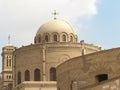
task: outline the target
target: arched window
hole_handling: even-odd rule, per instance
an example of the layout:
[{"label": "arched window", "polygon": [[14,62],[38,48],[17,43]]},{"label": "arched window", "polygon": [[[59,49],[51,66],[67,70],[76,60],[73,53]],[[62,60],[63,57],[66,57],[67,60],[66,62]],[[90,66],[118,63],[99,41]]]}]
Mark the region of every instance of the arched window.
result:
[{"label": "arched window", "polygon": [[9,66],[11,66],[11,58],[9,61]]},{"label": "arched window", "polygon": [[22,83],[21,82],[21,72],[18,72],[18,84]]},{"label": "arched window", "polygon": [[63,35],[62,38],[62,39],[65,43],[66,39],[66,35]]},{"label": "arched window", "polygon": [[9,79],[11,79],[11,76],[9,74]]},{"label": "arched window", "polygon": [[70,36],[70,41],[73,42],[73,38],[74,37]]},{"label": "arched window", "polygon": [[8,80],[8,75],[6,77]]},{"label": "arched window", "polygon": [[55,34],[53,38],[54,38],[54,41],[57,41],[57,35]]},{"label": "arched window", "polygon": [[56,81],[56,69],[55,68],[51,68],[50,71],[50,81]]},{"label": "arched window", "polygon": [[48,42],[48,38],[49,39],[47,34],[45,37],[45,41]]},{"label": "arched window", "polygon": [[34,81],[40,81],[41,79],[40,70],[39,69],[35,69],[34,74]]},{"label": "arched window", "polygon": [[39,43],[41,43],[41,37],[39,37]]},{"label": "arched window", "polygon": [[7,58],[7,65],[8,67],[9,60]]},{"label": "arched window", "polygon": [[26,70],[25,73],[25,81],[30,81],[30,74],[29,70]]}]

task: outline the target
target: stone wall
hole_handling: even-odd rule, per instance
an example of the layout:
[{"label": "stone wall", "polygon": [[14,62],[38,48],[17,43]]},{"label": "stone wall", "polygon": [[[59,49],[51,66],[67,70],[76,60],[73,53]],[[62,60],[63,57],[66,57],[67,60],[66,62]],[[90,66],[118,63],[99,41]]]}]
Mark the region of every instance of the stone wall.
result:
[{"label": "stone wall", "polygon": [[[120,88],[120,76],[118,77],[116,77],[112,79],[99,83],[94,84],[96,85],[91,85],[87,87],[80,89],[81,90],[119,90]],[[79,85],[78,88],[76,90],[79,90]],[[74,90],[76,89],[72,89]]]},{"label": "stone wall", "polygon": [[19,85],[16,85],[18,86],[13,89],[14,90],[57,90],[56,83],[57,82],[47,82],[49,81],[45,82],[38,82],[31,81],[27,82],[24,82]]},{"label": "stone wall", "polygon": [[111,79],[115,77],[120,76],[120,48],[116,48],[116,49],[105,50],[91,54],[85,55],[71,59],[71,60],[65,62],[57,67],[57,76],[58,88],[60,88],[60,90],[71,90],[71,85],[72,87],[73,82],[79,82],[80,89],[81,88],[86,87],[86,86],[94,84],[99,82],[98,78],[96,77],[99,75],[106,74],[108,77],[108,79]]},{"label": "stone wall", "polygon": [[41,81],[50,81],[50,68],[54,67],[55,68],[60,64],[74,57],[77,57],[82,55],[82,52],[83,46],[85,47],[86,51],[84,54],[86,54],[96,52],[101,50],[101,48],[96,46],[90,45],[84,43],[80,44],[82,43],[45,43],[43,44],[36,44],[27,46],[23,46],[23,47],[17,49],[14,53],[14,77],[15,83],[14,85],[16,86],[18,81],[17,80],[18,72],[21,72],[21,82],[24,82],[25,78],[25,71],[28,70],[30,71],[30,81],[34,81],[34,70],[38,68],[39,70],[40,68],[41,76]]}]

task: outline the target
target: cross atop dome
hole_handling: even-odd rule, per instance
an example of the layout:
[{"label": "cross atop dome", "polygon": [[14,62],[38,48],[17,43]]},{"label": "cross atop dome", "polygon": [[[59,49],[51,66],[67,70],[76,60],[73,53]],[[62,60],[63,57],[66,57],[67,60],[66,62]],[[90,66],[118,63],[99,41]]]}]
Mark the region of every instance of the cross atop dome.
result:
[{"label": "cross atop dome", "polygon": [[54,12],[51,14],[54,15],[54,20],[58,19],[56,17],[58,14],[55,9]]}]

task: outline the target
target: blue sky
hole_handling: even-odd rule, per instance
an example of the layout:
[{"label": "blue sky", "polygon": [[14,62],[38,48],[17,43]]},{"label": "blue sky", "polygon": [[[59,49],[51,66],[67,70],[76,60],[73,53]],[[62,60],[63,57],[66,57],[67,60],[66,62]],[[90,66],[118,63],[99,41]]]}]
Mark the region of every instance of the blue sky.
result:
[{"label": "blue sky", "polygon": [[120,40],[119,36],[120,32],[120,9],[119,11],[120,5],[119,6],[120,2],[119,0],[118,0],[99,0],[102,1],[98,4],[97,8],[98,6],[97,10],[98,14],[94,16],[89,20],[87,20],[84,18],[80,18],[78,22],[84,24],[84,26],[81,32],[79,32],[80,38],[84,39],[87,42],[92,43],[98,45],[99,45],[105,49],[113,48],[118,47],[120,46]]},{"label": "blue sky", "polygon": [[[0,0],[0,33],[0,52],[2,51],[2,47],[6,45],[8,42],[8,36],[10,33],[11,37],[11,44],[15,45],[15,46],[19,47],[23,45],[28,45],[31,43],[33,43],[34,37],[39,27],[44,23],[52,19],[54,17],[50,14],[56,9],[59,13],[58,18],[63,19],[67,21],[72,25],[76,32],[80,40],[78,41],[83,40],[87,43],[94,44],[103,47],[103,49],[115,48],[120,46],[120,40],[119,36],[120,30],[120,0]],[[0,69],[1,67],[2,59],[0,56]]]}]

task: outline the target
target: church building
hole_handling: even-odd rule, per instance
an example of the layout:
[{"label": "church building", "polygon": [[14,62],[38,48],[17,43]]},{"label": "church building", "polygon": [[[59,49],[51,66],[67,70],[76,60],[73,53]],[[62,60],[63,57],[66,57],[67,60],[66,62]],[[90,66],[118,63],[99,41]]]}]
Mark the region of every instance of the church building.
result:
[{"label": "church building", "polygon": [[78,37],[73,28],[69,23],[63,20],[58,19],[54,18],[54,20],[51,20],[47,22],[40,26],[40,28],[38,29],[36,34],[34,38],[34,44],[32,44],[25,46],[20,47],[16,47],[13,45],[9,44],[3,47],[2,52],[2,90],[57,90],[57,83],[56,81],[58,77],[57,78],[56,71],[56,67],[66,61],[68,61],[73,58],[76,57],[96,52],[101,51],[101,47],[95,46],[91,44],[86,43],[82,40],[83,41],[78,42]]}]

